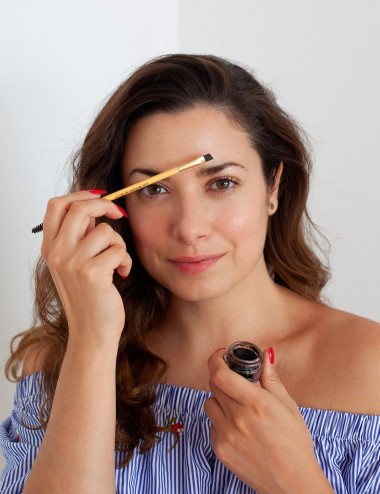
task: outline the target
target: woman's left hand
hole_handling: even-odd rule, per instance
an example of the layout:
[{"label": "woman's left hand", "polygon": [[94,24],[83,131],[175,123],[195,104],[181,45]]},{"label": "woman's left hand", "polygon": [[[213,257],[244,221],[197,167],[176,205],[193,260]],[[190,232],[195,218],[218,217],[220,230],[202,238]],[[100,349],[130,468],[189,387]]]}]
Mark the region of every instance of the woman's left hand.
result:
[{"label": "woman's left hand", "polygon": [[205,402],[205,410],[211,421],[211,439],[214,451],[219,460],[243,481],[261,494],[290,493],[334,493],[316,459],[310,434],[296,403],[289,394],[277,375],[275,367],[270,361],[268,351],[264,351],[264,367],[260,382],[252,383],[229,369],[223,359],[225,348],[212,353],[208,362],[210,373],[210,388],[214,395]]}]

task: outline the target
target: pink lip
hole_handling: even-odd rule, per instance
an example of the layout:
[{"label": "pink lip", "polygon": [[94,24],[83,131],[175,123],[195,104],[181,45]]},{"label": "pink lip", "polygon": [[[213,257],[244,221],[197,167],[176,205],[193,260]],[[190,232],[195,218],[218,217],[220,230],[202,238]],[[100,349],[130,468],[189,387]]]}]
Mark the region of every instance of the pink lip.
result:
[{"label": "pink lip", "polygon": [[186,274],[196,274],[201,273],[205,271],[218,261],[224,254],[211,255],[207,255],[189,256],[181,256],[173,258],[168,259],[178,270]]}]

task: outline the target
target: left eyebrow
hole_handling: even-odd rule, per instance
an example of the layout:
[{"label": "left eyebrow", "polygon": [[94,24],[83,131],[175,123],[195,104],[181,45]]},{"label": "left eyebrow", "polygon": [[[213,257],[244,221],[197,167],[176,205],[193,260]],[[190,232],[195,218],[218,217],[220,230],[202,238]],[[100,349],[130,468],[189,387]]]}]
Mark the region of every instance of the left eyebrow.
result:
[{"label": "left eyebrow", "polygon": [[244,166],[236,162],[226,162],[216,165],[212,166],[212,165],[200,167],[197,170],[196,175],[199,177],[209,177],[218,174],[224,170],[225,169],[231,167],[239,167],[243,169],[247,169]]}]

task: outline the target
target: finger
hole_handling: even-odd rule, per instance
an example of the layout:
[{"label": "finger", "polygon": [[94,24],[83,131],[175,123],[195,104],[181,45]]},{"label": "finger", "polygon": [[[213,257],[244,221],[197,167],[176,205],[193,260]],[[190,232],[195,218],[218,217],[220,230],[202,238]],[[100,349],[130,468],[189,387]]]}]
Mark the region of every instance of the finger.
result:
[{"label": "finger", "polygon": [[129,275],[132,265],[132,260],[130,256],[127,251],[125,242],[120,235],[115,232],[115,240],[100,256],[104,257],[112,265],[112,269],[115,270],[116,269],[119,275],[125,278]]},{"label": "finger", "polygon": [[95,194],[88,191],[79,191],[67,195],[53,198],[49,200],[43,222],[44,227],[43,230],[44,240],[50,240],[56,237],[58,232],[71,204],[75,201],[92,199],[100,196],[100,194]]},{"label": "finger", "polygon": [[95,218],[90,218],[87,228],[84,235],[85,237],[95,228],[96,222]]},{"label": "finger", "polygon": [[226,419],[226,415],[223,409],[218,401],[215,397],[210,397],[205,401],[204,405],[204,409],[207,415],[215,427],[219,427],[223,423],[224,423]]},{"label": "finger", "polygon": [[63,221],[59,232],[57,236],[61,235],[65,237],[69,248],[71,247],[84,238],[90,219],[105,216],[111,219],[119,219],[123,217],[121,210],[113,203],[104,199],[92,199],[94,200],[82,201],[75,201],[71,203],[67,213]]},{"label": "finger", "polygon": [[298,407],[296,403],[290,395],[281,381],[276,371],[276,368],[274,362],[274,349],[271,347],[263,352],[264,364],[263,371],[260,380],[262,388],[269,392],[283,403],[288,409],[293,410],[298,412]]},{"label": "finger", "polygon": [[111,246],[92,260],[91,264],[91,268],[88,268],[89,273],[87,274],[93,279],[99,281],[103,278],[112,282],[113,273],[117,269],[120,274],[127,277],[131,268],[132,262],[131,258],[122,246],[116,244]]},{"label": "finger", "polygon": [[210,374],[210,386],[217,392],[219,391],[223,393],[238,404],[246,405],[253,399],[258,396],[258,393],[261,387],[259,382],[253,383],[233,371],[228,367],[223,358],[225,349],[220,349],[213,353],[209,358],[208,363]]},{"label": "finger", "polygon": [[75,262],[79,265],[96,256],[111,246],[116,245],[120,245],[126,252],[126,245],[122,237],[107,223],[100,223],[80,242],[76,250],[75,257]]},{"label": "finger", "polygon": [[247,405],[240,403],[245,399],[241,396],[239,401],[229,395],[216,386],[210,380],[210,389],[227,419],[231,421],[236,412],[240,410]]}]

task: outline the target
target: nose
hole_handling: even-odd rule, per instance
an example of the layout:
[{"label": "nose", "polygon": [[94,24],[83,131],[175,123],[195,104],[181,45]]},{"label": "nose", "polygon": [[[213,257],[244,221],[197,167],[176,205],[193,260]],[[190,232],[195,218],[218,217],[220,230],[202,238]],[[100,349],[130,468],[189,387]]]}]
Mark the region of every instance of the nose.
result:
[{"label": "nose", "polygon": [[173,235],[175,239],[186,244],[191,245],[202,239],[208,238],[211,234],[213,230],[212,226],[211,211],[210,212],[204,203],[193,201],[182,201],[176,204],[175,210],[173,212]]}]

